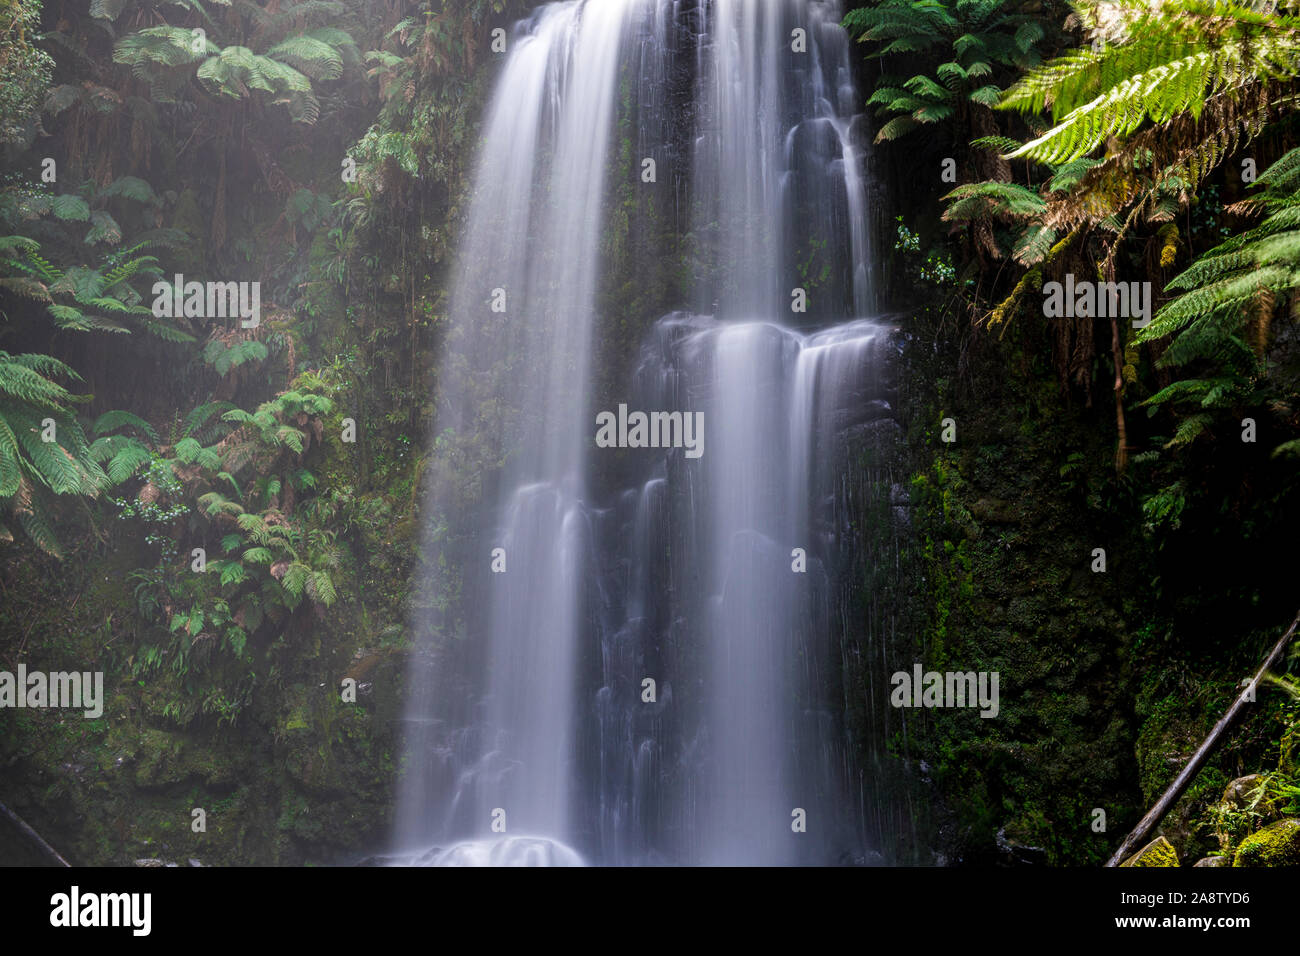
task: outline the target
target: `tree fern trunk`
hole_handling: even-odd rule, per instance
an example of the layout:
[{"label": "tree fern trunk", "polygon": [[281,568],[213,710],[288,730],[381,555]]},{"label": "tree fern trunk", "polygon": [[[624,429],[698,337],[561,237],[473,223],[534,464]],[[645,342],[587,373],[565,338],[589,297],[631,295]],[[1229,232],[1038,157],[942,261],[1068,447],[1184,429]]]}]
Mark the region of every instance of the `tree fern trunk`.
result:
[{"label": "tree fern trunk", "polygon": [[1124,383],[1123,378],[1123,353],[1120,337],[1118,320],[1113,315],[1111,319],[1112,335],[1112,352],[1115,369],[1114,391],[1116,408],[1117,440],[1115,463],[1117,476],[1122,476],[1126,470],[1128,446],[1123,398]]}]

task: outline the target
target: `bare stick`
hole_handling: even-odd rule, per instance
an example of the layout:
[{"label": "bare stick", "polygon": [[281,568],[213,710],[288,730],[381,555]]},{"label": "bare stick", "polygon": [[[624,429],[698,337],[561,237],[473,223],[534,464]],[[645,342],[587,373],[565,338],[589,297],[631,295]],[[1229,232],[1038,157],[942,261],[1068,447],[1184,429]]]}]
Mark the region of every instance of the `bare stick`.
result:
[{"label": "bare stick", "polygon": [[65,868],[71,865],[33,829],[15,813],[2,803],[0,803],[0,814],[8,818],[20,832],[26,836],[49,856]]},{"label": "bare stick", "polygon": [[1287,631],[1274,646],[1255,676],[1213,728],[1178,776],[1122,843],[1104,866],[1116,867],[1145,840],[1179,798],[1217,747],[1220,739],[1240,714],[1246,703],[1253,700],[1258,684],[1280,659],[1286,646],[1300,625],[1300,612]]}]

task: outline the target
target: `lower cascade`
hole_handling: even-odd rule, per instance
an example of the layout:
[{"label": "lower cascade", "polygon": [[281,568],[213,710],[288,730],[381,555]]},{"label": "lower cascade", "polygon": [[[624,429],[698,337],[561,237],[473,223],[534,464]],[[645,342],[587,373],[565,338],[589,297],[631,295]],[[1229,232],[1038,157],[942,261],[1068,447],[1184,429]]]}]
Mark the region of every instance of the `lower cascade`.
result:
[{"label": "lower cascade", "polygon": [[[515,28],[487,116],[438,381],[435,459],[482,463],[482,484],[464,488],[465,469],[431,467],[425,490],[426,588],[413,624],[418,641],[405,723],[406,757],[392,862],[419,865],[856,864],[885,861],[884,832],[901,824],[871,763],[883,745],[888,686],[881,664],[892,613],[885,599],[899,517],[890,466],[900,430],[892,415],[894,330],[873,317],[867,183],[848,44],[836,3],[813,0],[576,0],[542,6]],[[617,208],[619,150],[644,157],[641,202],[691,244],[678,251],[689,278],[674,280],[679,309],[643,325],[638,346],[618,354],[609,329],[619,327],[608,291],[619,265],[602,239]],[[646,245],[652,265],[670,257]]]},{"label": "lower cascade", "polygon": [[391,864],[422,866],[461,866],[476,867],[487,866],[518,867],[551,866],[583,866],[585,861],[571,848],[541,837],[511,836],[501,838],[466,841],[446,847],[434,847],[422,852],[388,860]]}]

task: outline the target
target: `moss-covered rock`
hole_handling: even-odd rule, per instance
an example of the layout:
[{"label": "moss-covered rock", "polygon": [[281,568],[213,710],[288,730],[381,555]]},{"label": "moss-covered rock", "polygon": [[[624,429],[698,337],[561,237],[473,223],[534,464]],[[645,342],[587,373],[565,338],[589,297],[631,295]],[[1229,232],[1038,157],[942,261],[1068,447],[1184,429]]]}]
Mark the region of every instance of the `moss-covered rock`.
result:
[{"label": "moss-covered rock", "polygon": [[[1143,608],[1130,596],[1141,593],[1143,555],[1127,530],[1101,503],[1108,451],[1091,434],[1090,412],[1069,405],[1029,373],[1040,352],[1011,333],[999,344],[981,343],[980,370],[968,387],[956,388],[922,348],[904,348],[905,385],[899,405],[913,459],[907,488],[916,540],[903,554],[916,589],[906,603],[924,611],[890,653],[887,671],[923,660],[936,669],[997,671],[1004,705],[996,720],[981,720],[963,712],[936,711],[907,726],[906,748],[924,758],[943,805],[934,810],[947,857],[992,866],[1006,857],[995,836],[999,830],[1045,852],[1048,865],[1101,864],[1109,851],[1107,841],[1086,836],[1094,807],[1106,806],[1116,828],[1132,825],[1148,801],[1134,797],[1135,675],[1128,663]],[[937,425],[948,416],[960,422],[957,443],[944,444]],[[1091,571],[1092,549],[1106,541],[1107,573]],[[1081,463],[1064,472],[1061,463],[1076,452]]]},{"label": "moss-covered rock", "polygon": [[[18,610],[29,617],[33,669],[70,669],[74,664],[105,671],[103,717],[91,721],[56,709],[0,709],[0,797],[74,865],[129,865],[136,859],[201,860],[206,866],[335,863],[381,841],[390,820],[399,745],[393,730],[404,707],[405,657],[397,652],[404,634],[395,612],[350,578],[348,593],[363,589],[370,608],[344,597],[308,628],[287,632],[282,649],[263,647],[259,653],[278,655],[236,720],[197,719],[184,723],[171,716],[190,694],[171,670],[132,672],[130,655],[107,656],[102,646],[131,646],[138,658],[137,633],[149,631],[120,606],[122,590],[108,585],[126,578],[118,548],[37,582],[25,563],[0,564],[0,579],[10,592],[43,593],[48,598],[26,605],[0,605],[0,633],[13,633],[6,620]],[[28,849],[0,837],[0,863],[35,863]],[[339,683],[354,667],[363,677],[355,704],[340,700]],[[194,809],[204,809],[206,829],[194,830]],[[96,632],[96,625],[114,615],[113,631]]]},{"label": "moss-covered rock", "polygon": [[1239,867],[1255,866],[1260,867],[1300,866],[1300,818],[1287,818],[1274,823],[1244,839],[1237,851],[1233,865]]},{"label": "moss-covered rock", "polygon": [[1172,844],[1162,836],[1153,841],[1122,863],[1120,867],[1176,867],[1180,865],[1178,855]]}]

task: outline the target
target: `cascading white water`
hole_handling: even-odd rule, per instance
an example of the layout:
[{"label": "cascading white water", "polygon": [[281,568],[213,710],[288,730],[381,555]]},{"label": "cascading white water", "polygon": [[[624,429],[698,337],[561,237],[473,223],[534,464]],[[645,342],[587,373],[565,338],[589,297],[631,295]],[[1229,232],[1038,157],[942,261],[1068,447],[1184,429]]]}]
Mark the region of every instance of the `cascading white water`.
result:
[{"label": "cascading white water", "polygon": [[[412,670],[406,771],[399,801],[398,840],[411,861],[442,864],[822,863],[865,859],[869,845],[859,753],[848,726],[861,647],[851,635],[835,567],[847,531],[843,452],[862,426],[888,419],[887,332],[862,317],[872,304],[865,178],[856,137],[849,43],[831,0],[577,0],[546,5],[517,28],[489,110],[438,384],[438,435],[429,487],[427,638]],[[693,282],[685,295],[713,315],[671,314],[650,328],[632,379],[612,389],[634,408],[703,412],[708,439],[702,459],[690,460],[679,449],[633,452],[631,488],[609,487],[592,446],[593,338],[617,317],[598,315],[616,131],[674,178],[678,233],[690,233]],[[501,549],[502,573],[454,572],[458,561],[486,569],[490,549]],[[670,94],[689,97],[687,123],[679,123]],[[807,312],[791,311],[797,288],[808,302]],[[653,701],[641,695],[647,677],[658,686]],[[818,333],[798,325],[840,323]]]},{"label": "cascading white water", "polygon": [[[699,859],[708,863],[782,863],[805,859],[813,836],[795,840],[790,818],[822,798],[814,791],[830,782],[814,780],[798,752],[808,741],[797,709],[816,705],[816,673],[807,666],[815,651],[805,644],[823,635],[806,630],[813,598],[809,574],[792,571],[796,551],[820,554],[808,539],[809,496],[819,434],[802,390],[810,360],[803,339],[777,324],[800,298],[831,298],[834,284],[811,288],[819,277],[799,261],[817,239],[835,235],[831,223],[848,218],[847,294],[837,303],[814,303],[820,315],[833,316],[869,303],[865,209],[860,162],[848,134],[854,104],[846,35],[838,25],[838,4],[797,0],[716,0],[701,45],[705,79],[700,89],[706,126],[697,145],[697,176],[716,187],[713,204],[703,203],[701,229],[716,221],[720,228],[714,314],[730,322],[701,336],[696,346],[706,356],[690,363],[703,377],[690,385],[711,398],[706,418],[715,437],[704,465],[709,489],[706,579],[709,583],[710,767]],[[834,347],[825,343],[808,350],[811,355]]]},{"label": "cascading white water", "polygon": [[[871,252],[862,154],[854,138],[857,105],[848,36],[840,25],[839,3],[814,0],[716,0],[703,6],[704,28],[698,38],[700,128],[694,150],[696,190],[700,198],[694,229],[713,238],[711,287],[703,300],[709,311],[725,317],[774,317],[788,313],[792,287],[819,284],[820,314],[828,318],[869,314],[874,304],[870,274]],[[817,277],[818,242],[846,244],[849,255],[840,257],[846,274]]]},{"label": "cascading white water", "polygon": [[[454,746],[436,746],[423,734],[399,826],[405,841],[443,834],[486,836],[494,825],[563,842],[569,828],[574,667],[585,543],[588,537],[583,506],[589,365],[602,203],[620,57],[632,25],[654,5],[646,0],[576,1],[545,6],[518,31],[488,114],[469,221],[451,308],[453,331],[439,381],[438,422],[443,435],[500,434],[504,459],[500,520],[493,545],[505,567],[488,596],[484,632],[489,649],[473,732],[456,734]],[[431,748],[454,781],[446,793],[443,827],[428,826],[427,759]],[[413,709],[418,718],[437,708],[426,693],[416,692]],[[492,854],[466,851],[459,859],[493,859]]]},{"label": "cascading white water", "polygon": [[[601,710],[603,726],[626,756],[624,780],[635,776],[630,761],[649,753],[661,773],[651,790],[623,789],[622,815],[648,840],[639,854],[703,864],[810,863],[866,858],[856,756],[846,737],[845,696],[854,694],[844,656],[860,652],[860,643],[840,631],[843,612],[830,571],[847,528],[843,526],[845,453],[879,453],[893,438],[887,369],[892,342],[889,328],[872,320],[853,320],[819,332],[800,332],[768,322],[725,322],[681,313],[662,320],[644,349],[633,393],[641,407],[678,407],[703,413],[713,436],[702,460],[691,464],[672,452],[647,465],[648,480],[608,520],[632,530],[621,549],[631,556],[625,619],[607,634],[601,698],[638,679],[638,673],[673,675],[671,708],[686,707],[677,688],[685,684],[695,710],[669,731],[659,713],[638,722],[636,708]],[[636,799],[669,809],[656,815],[635,812]],[[796,809],[807,822],[805,833],[792,829]],[[604,767],[618,764],[612,752],[604,755]]]}]

